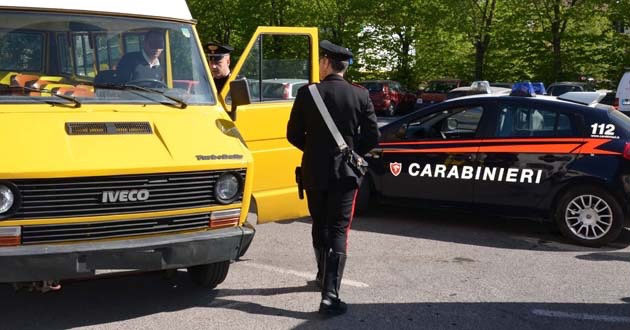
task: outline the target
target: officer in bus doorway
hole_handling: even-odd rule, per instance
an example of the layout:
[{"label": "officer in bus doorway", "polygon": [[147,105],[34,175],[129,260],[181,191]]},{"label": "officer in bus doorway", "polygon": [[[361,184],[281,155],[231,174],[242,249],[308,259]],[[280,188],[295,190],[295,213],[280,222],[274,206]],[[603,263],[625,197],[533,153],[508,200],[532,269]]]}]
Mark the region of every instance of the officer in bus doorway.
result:
[{"label": "officer in bus doorway", "polygon": [[230,54],[234,49],[228,45],[224,45],[212,42],[205,45],[206,46],[208,62],[211,70],[216,88],[218,93],[221,93],[223,88],[231,74],[230,65]]},{"label": "officer in bus doorway", "polygon": [[[301,170],[302,185],[306,191],[308,206],[313,221],[312,236],[318,267],[317,279],[322,288],[322,298],[320,303],[319,312],[327,315],[337,315],[345,313],[347,306],[339,299],[339,291],[346,261],[348,233],[352,222],[354,204],[361,178],[351,173],[342,174],[337,170],[338,146],[319,112],[307,85],[299,90],[293,106],[287,128],[287,138],[291,144],[303,151]],[[379,134],[375,112],[366,89],[350,83],[343,78],[353,55],[347,48],[341,47],[324,40],[320,44],[319,75],[321,82],[317,87],[329,113],[347,145],[360,155],[364,155],[377,145]]]}]

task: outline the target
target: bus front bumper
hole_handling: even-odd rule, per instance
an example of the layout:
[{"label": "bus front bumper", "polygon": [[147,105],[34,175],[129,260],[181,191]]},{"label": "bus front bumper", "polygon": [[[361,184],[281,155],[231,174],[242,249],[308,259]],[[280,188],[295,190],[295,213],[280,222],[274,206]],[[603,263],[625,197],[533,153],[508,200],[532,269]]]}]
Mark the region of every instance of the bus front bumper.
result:
[{"label": "bus front bumper", "polygon": [[112,271],[151,271],[180,268],[236,259],[244,254],[248,248],[255,233],[255,228],[247,223],[244,226],[190,233],[159,236],[145,238],[57,245],[34,245],[11,247],[0,247],[0,283],[40,281],[85,278]]}]

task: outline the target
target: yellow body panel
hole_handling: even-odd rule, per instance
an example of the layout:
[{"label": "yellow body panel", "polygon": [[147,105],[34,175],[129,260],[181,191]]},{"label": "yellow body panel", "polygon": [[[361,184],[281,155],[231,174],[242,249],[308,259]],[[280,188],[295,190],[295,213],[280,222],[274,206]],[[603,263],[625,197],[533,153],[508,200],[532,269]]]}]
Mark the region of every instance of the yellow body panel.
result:
[{"label": "yellow body panel", "polygon": [[[162,105],[104,104],[84,104],[80,107],[45,104],[12,104],[0,105],[0,139],[11,142],[4,145],[4,154],[11,156],[0,163],[0,179],[17,179],[58,178],[196,171],[205,170],[247,168],[247,176],[243,193],[241,223],[245,220],[252,195],[256,201],[259,222],[263,222],[308,216],[306,201],[298,199],[294,170],[300,164],[301,152],[289,144],[286,138],[286,128],[293,101],[255,103],[239,107],[236,124],[246,143],[247,148],[236,138],[224,134],[216,126],[216,119],[230,120],[225,110],[231,107],[222,101],[229,92],[229,81],[220,98],[221,103],[211,106],[190,106],[184,110]],[[309,37],[311,53],[309,58],[310,82],[318,82],[318,32],[316,28],[259,27],[233,70],[230,80],[235,79],[259,35],[304,35]],[[149,122],[154,134],[120,135],[67,135],[64,124],[71,122]],[[108,221],[219,210],[223,207],[195,209],[76,218],[36,219],[13,221],[9,218],[0,225],[70,223],[96,221]],[[243,154],[242,159],[199,161],[196,155]],[[41,75],[40,79],[50,81],[44,88],[66,87],[61,77]],[[166,78],[168,85],[172,86],[173,74],[167,65]],[[0,79],[8,83],[13,72],[3,72]],[[193,26],[194,36],[202,53],[203,47]],[[171,61],[170,49],[166,49],[165,61]],[[253,176],[255,162],[257,175]],[[208,65],[204,62],[205,69],[209,71]]]},{"label": "yellow body panel", "polygon": [[[35,178],[104,175],[136,173],[158,173],[169,169],[178,171],[246,166],[248,152],[238,139],[227,136],[216,128],[216,118],[228,119],[221,107],[190,107],[185,110],[159,105],[138,106],[130,105],[85,105],[78,109],[67,107],[38,104],[34,105],[1,105],[0,112],[3,127],[0,131],[0,138],[7,142],[5,152],[10,158],[0,163],[0,175],[4,178]],[[114,135],[68,135],[65,131],[65,122],[104,122],[108,121],[127,122],[149,122],[154,130],[154,134]],[[195,155],[237,153],[246,155],[238,164],[233,160],[197,161]]]},{"label": "yellow body panel", "polygon": [[[1,210],[0,215],[0,282],[54,282],[67,279],[93,276],[100,270],[130,269],[151,271],[213,265],[238,258],[247,251],[256,230],[246,223],[254,188],[254,157],[239,135],[222,102],[217,95],[193,21],[176,17],[144,17],[132,12],[115,14],[98,11],[98,26],[78,21],[91,19],[64,15],[84,11],[94,13],[95,6],[77,5],[72,10],[37,7],[37,1],[18,11],[1,9],[3,30],[13,34],[6,42],[16,55],[0,75],[3,92],[0,104],[0,139],[3,143],[0,167]],[[135,85],[114,79],[121,70],[107,72],[95,68],[112,68],[135,48],[120,44],[128,33],[130,46],[136,37],[136,49],[155,43],[139,40],[139,33],[167,25],[163,49],[159,70],[163,67],[163,76],[136,77]],[[280,210],[264,217],[291,217],[286,211],[292,201],[280,199],[276,188],[288,183],[274,184],[274,171],[265,165],[260,168],[270,194],[270,209]],[[272,145],[262,144],[264,148],[292,150],[284,143],[273,141]],[[238,176],[220,178],[233,170],[246,171],[244,181]],[[35,31],[42,40],[21,36],[22,30]],[[217,278],[192,278],[208,287]],[[226,191],[238,187],[237,195],[225,196]],[[176,1],[177,7],[187,9],[185,1]],[[27,54],[41,54],[30,63]],[[148,80],[158,86],[142,87]],[[174,80],[187,88],[174,87]],[[134,96],[121,96],[122,89]],[[31,8],[42,15],[30,15]],[[129,179],[116,176],[137,175]],[[209,174],[188,172],[215,171]],[[119,56],[114,59],[114,48]]]},{"label": "yellow body panel", "polygon": [[[253,193],[258,209],[258,223],[307,216],[308,212],[306,201],[298,198],[297,186],[295,182],[295,167],[300,165],[302,152],[290,145],[286,139],[286,128],[293,102],[289,100],[282,101],[255,103],[239,107],[235,122],[254,158],[257,175],[254,179],[253,188]],[[303,35],[308,36],[311,44],[310,65],[310,82],[319,82],[318,49],[318,33],[316,28],[272,27],[259,27],[248,44],[235,67],[226,87],[222,91],[223,99],[229,94],[229,82],[237,77],[256,41],[260,35]]]},{"label": "yellow body panel", "polygon": [[[0,179],[16,179],[57,178],[178,172],[248,168],[243,197],[241,223],[245,220],[251,193],[253,171],[251,154],[238,138],[225,135],[216,126],[216,119],[230,120],[221,106],[191,106],[184,110],[161,105],[84,105],[79,109],[43,104],[23,105],[0,105],[1,130],[0,139],[12,142],[6,144],[4,150],[5,156],[0,164]],[[149,122],[154,134],[121,135],[68,135],[65,130],[65,123],[72,122]],[[10,221],[2,221],[2,227],[19,223],[39,224],[130,219],[149,216],[194,213],[201,210],[188,209],[176,211],[121,215],[84,218],[45,219]],[[239,160],[198,160],[196,155],[237,154],[244,156]],[[211,210],[224,209],[220,207]]]}]

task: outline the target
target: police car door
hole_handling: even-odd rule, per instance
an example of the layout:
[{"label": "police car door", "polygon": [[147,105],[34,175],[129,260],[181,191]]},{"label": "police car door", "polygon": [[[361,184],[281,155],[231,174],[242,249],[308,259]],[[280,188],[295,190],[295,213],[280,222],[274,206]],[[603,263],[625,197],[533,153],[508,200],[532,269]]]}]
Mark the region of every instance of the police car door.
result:
[{"label": "police car door", "polygon": [[513,214],[515,209],[520,208],[527,210],[534,208],[548,195],[554,181],[561,180],[566,176],[568,164],[576,159],[576,154],[572,152],[582,141],[578,114],[570,111],[563,111],[560,106],[554,107],[520,98],[513,100],[502,98],[498,105],[497,113],[493,115],[496,126],[484,141],[479,151],[479,161],[483,166],[475,187],[475,204],[493,205],[494,212],[506,211]]},{"label": "police car door", "polygon": [[263,222],[294,218],[308,215],[306,201],[298,199],[294,168],[300,164],[302,153],[286,141],[286,127],[295,96],[299,88],[309,83],[318,81],[318,33],[316,28],[259,27],[256,31],[234,68],[227,84],[221,92],[229,110],[230,80],[247,78],[253,103],[238,108],[235,122],[249,149],[253,153],[255,168],[253,193],[258,213],[258,222]]},{"label": "police car door", "polygon": [[382,166],[386,168],[385,173],[376,184],[380,184],[383,197],[405,198],[429,201],[439,201],[447,204],[472,202],[474,168],[478,165],[476,157],[478,144],[474,143],[481,129],[486,110],[482,103],[474,104],[448,103],[432,111],[422,111],[402,125],[393,138],[386,137],[380,145]]}]

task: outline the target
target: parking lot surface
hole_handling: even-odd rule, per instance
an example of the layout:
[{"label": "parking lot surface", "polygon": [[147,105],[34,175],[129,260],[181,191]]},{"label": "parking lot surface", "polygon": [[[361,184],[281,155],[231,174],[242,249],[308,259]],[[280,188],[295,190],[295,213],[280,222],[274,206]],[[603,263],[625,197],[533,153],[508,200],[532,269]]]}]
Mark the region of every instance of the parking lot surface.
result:
[{"label": "parking lot surface", "polygon": [[227,280],[215,290],[200,289],[191,284],[183,270],[168,280],[161,273],[132,275],[65,283],[61,291],[44,294],[16,292],[8,285],[0,286],[0,307],[3,317],[1,329],[55,329],[78,328],[113,329],[563,329],[630,329],[630,233],[627,229],[620,239],[605,248],[595,249],[570,245],[546,226],[537,222],[483,217],[472,214],[381,207],[370,214],[354,219],[349,240],[349,257],[341,293],[350,308],[346,315],[328,319],[321,318],[317,312],[319,294],[314,288],[315,265],[310,240],[310,224],[308,219],[258,225],[254,243],[242,260],[232,264]]}]

